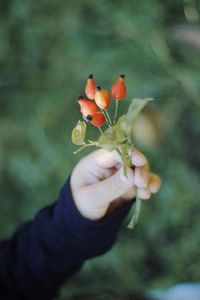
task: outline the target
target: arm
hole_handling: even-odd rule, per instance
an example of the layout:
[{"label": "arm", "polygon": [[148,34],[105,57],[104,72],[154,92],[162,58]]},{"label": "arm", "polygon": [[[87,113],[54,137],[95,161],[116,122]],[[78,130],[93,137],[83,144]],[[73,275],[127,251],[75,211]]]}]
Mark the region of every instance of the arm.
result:
[{"label": "arm", "polygon": [[100,255],[107,251],[113,244],[120,225],[126,214],[127,214],[132,203],[129,203],[122,208],[103,220],[96,221],[92,221],[81,216],[74,204],[71,193],[70,184],[70,178],[62,189],[57,202],[54,204],[41,210],[32,222],[27,223],[18,229],[9,241],[5,241],[0,244],[0,281],[2,285],[1,289],[9,299],[51,299],[56,293],[61,284],[69,277],[79,270],[85,260],[94,256]]},{"label": "arm", "polygon": [[[2,299],[43,299],[52,299],[56,294],[58,289],[65,280],[79,270],[85,260],[102,254],[109,250],[115,241],[120,227],[132,204],[133,194],[133,190],[131,190],[131,197],[126,194],[130,192],[131,185],[133,187],[133,174],[132,172],[128,181],[124,182],[117,171],[104,165],[112,162],[111,157],[106,161],[100,161],[100,169],[98,169],[97,157],[96,154],[101,152],[96,151],[91,154],[80,161],[73,171],[71,176],[61,190],[58,200],[53,204],[43,209],[38,213],[33,221],[25,224],[18,229],[10,240],[2,242],[0,246],[0,289]],[[95,174],[90,171],[96,169],[100,177],[97,181]],[[100,184],[101,192],[97,198],[98,183]],[[104,180],[101,177],[101,168],[103,168]],[[94,180],[89,184],[87,180]],[[108,193],[109,197],[102,196]],[[126,195],[124,199],[122,194]],[[112,207],[114,203],[116,208]],[[102,203],[98,200],[102,199]]]}]

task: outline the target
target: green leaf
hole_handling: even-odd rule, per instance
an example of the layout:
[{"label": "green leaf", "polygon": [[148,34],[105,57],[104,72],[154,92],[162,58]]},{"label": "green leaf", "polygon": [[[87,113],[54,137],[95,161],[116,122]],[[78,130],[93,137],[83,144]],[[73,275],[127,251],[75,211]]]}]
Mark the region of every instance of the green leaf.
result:
[{"label": "green leaf", "polygon": [[115,125],[116,128],[122,132],[123,132],[124,135],[126,135],[128,130],[129,130],[129,125],[127,121],[127,115],[125,114],[123,114],[118,120],[116,124]]},{"label": "green leaf", "polygon": [[[131,104],[127,112],[127,114],[122,115],[114,126],[110,127],[102,134],[101,135],[98,141],[99,142],[99,146],[104,148],[110,151],[116,150],[118,146],[122,144],[128,140],[129,144],[133,145],[133,142],[131,136],[131,132],[133,125],[134,122],[140,112],[143,108],[149,101],[154,100],[151,98],[146,98],[144,99],[133,99]],[[124,171],[126,174],[126,162],[124,165]],[[123,152],[127,150],[128,149],[123,148]],[[128,148],[131,145],[127,145]],[[122,154],[124,155],[126,153],[125,152]]]},{"label": "green leaf", "polygon": [[133,145],[133,126],[136,119],[139,114],[146,104],[150,101],[155,100],[152,98],[145,98],[143,99],[133,99],[130,105],[126,115],[127,130],[126,134],[129,142]]},{"label": "green leaf", "polygon": [[112,151],[116,149],[118,145],[122,143],[126,138],[125,134],[118,128],[119,127],[115,125],[111,127],[110,127],[106,130],[104,132],[100,137],[98,143],[99,141],[99,146],[104,148],[108,150],[108,151]]},{"label": "green leaf", "polygon": [[72,142],[76,145],[85,145],[86,129],[86,123],[83,121],[81,121],[79,120],[76,125],[72,132],[72,134],[71,138]]},{"label": "green leaf", "polygon": [[133,126],[134,123],[138,115],[144,107],[149,101],[153,100],[153,98],[146,98],[142,99],[133,99],[126,114],[122,115],[118,120],[115,126],[119,131],[123,133],[124,136],[128,139],[131,144],[133,144],[132,138],[131,137],[131,133]]},{"label": "green leaf", "polygon": [[131,149],[131,146],[127,144],[124,144],[120,145],[120,150],[119,150],[121,158],[122,158],[123,166],[123,172],[124,176],[127,176],[127,168],[131,166],[131,159],[129,155],[129,149]]},{"label": "green leaf", "polygon": [[127,122],[131,124],[135,121],[137,117],[140,112],[148,102],[154,100],[153,98],[146,98],[142,99],[133,99],[129,107],[127,114]]},{"label": "green leaf", "polygon": [[130,222],[129,223],[127,227],[130,229],[133,229],[137,223],[141,212],[141,204],[142,204],[141,200],[137,195],[136,200],[135,209],[132,217]]}]

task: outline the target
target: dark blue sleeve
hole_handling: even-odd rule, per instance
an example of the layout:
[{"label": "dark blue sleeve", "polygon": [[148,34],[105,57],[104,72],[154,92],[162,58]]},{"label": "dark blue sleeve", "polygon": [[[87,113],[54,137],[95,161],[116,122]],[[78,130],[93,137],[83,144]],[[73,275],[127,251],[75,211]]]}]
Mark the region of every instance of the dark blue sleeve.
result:
[{"label": "dark blue sleeve", "polygon": [[43,299],[41,300],[51,299],[56,296],[59,288],[65,280],[71,276],[80,269],[86,259],[101,255],[110,249],[115,241],[122,222],[131,207],[132,202],[127,203],[110,215],[97,221],[92,221],[87,219],[80,215],[74,204],[70,188],[70,176],[61,190],[58,199],[54,204],[44,208],[37,214],[33,221],[25,223],[15,233],[10,240],[4,241],[0,243],[0,299],[18,299],[22,300]]}]

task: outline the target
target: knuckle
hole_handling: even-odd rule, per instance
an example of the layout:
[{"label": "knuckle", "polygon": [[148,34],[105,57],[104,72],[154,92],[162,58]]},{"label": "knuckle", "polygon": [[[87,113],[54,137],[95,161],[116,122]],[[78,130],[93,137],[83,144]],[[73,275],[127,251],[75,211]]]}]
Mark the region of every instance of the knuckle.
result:
[{"label": "knuckle", "polygon": [[117,176],[113,176],[110,178],[111,182],[111,187],[115,190],[117,190],[121,188],[121,184]]}]

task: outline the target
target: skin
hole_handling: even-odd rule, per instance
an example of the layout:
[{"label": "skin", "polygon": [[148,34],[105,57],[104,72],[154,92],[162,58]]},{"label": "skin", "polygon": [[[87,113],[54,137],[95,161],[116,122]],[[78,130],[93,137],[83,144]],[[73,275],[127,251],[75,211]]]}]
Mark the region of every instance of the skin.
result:
[{"label": "skin", "polygon": [[128,168],[127,177],[123,175],[122,161],[117,151],[108,152],[104,149],[98,149],[81,159],[72,171],[70,183],[72,193],[75,204],[81,215],[91,220],[97,220],[102,218],[106,215],[112,213],[117,208],[127,201],[132,201],[136,194],[143,200],[150,199],[152,193],[157,193],[160,187],[161,181],[159,176],[154,173],[150,172],[149,164],[146,158],[139,150],[135,149],[129,153],[132,163],[131,168]]}]

